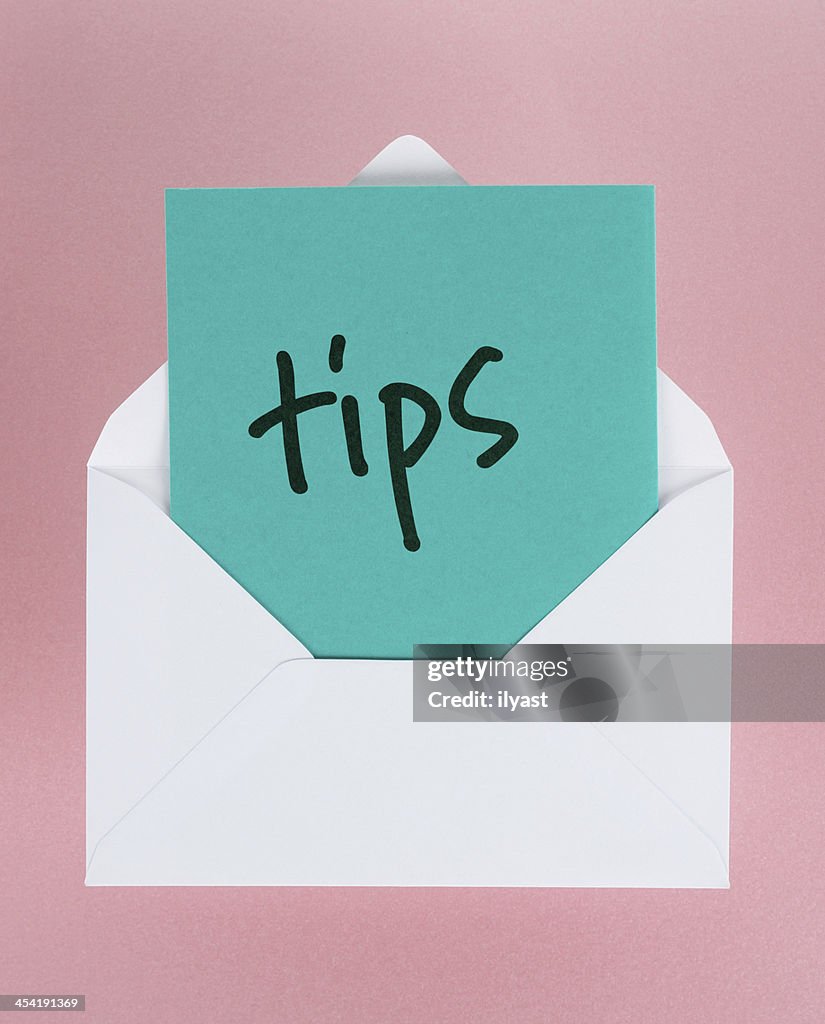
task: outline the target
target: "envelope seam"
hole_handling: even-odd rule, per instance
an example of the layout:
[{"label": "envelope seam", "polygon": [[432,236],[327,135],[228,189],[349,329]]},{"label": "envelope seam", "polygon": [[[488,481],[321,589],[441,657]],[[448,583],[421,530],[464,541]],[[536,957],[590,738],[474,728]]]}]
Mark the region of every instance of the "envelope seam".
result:
[{"label": "envelope seam", "polygon": [[710,832],[678,803],[673,797],[646,772],[601,729],[598,725],[594,725],[597,734],[619,754],[668,802],[693,826],[705,837],[719,858],[724,870],[726,878],[729,882],[729,861]]},{"label": "envelope seam", "polygon": [[213,724],[198,740],[175,761],[100,837],[95,844],[86,866],[87,880],[90,873],[97,852],[101,845],[136,808],[145,800],[222,724],[271,676],[285,666],[294,662],[316,660],[311,658],[291,658],[277,664],[266,673],[218,719]]}]

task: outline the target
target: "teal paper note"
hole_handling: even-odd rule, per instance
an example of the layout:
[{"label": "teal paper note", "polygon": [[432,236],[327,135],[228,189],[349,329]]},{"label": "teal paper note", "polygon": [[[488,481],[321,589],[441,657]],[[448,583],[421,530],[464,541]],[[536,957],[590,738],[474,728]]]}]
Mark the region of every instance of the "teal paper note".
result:
[{"label": "teal paper note", "polygon": [[324,657],[410,658],[414,644],[516,643],[641,527],[657,508],[654,202],[649,186],[435,187],[169,190],[166,199],[172,517],[202,548],[315,654]]}]

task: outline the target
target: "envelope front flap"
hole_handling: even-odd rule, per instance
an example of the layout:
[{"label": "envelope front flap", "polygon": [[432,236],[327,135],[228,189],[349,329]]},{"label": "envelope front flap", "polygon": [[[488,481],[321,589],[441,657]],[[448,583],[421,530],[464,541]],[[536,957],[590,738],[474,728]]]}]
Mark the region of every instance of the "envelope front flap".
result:
[{"label": "envelope front flap", "polygon": [[[98,847],[89,869],[89,884],[488,885],[726,886],[726,868],[718,853],[690,818],[588,725],[412,722],[410,665],[401,663],[297,660],[274,671],[154,789],[146,795]],[[684,749],[673,755],[660,743],[650,755],[682,762]]]}]

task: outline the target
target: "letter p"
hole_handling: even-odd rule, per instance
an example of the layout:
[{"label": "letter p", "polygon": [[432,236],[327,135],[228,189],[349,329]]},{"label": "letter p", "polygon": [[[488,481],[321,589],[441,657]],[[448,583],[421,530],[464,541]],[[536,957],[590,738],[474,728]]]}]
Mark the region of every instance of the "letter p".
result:
[{"label": "letter p", "polygon": [[[410,552],[420,549],[420,542],[416,529],[411,503],[407,471],[419,461],[433,440],[441,422],[441,411],[435,399],[426,391],[410,383],[392,383],[383,387],[379,393],[379,398],[385,407],[385,415],[388,459],[396,511],[402,530],[404,545]],[[404,444],[402,403],[404,399],[415,402],[424,413],[424,422],[416,438],[408,446]]]}]

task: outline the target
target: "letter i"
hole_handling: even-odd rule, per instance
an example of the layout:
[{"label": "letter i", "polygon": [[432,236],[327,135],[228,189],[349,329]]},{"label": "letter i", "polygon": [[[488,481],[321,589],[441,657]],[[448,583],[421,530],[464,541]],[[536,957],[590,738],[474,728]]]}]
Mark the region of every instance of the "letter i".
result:
[{"label": "letter i", "polygon": [[[360,477],[368,474],[368,466],[364,456],[359,412],[357,399],[351,395],[345,395],[341,400],[342,418],[350,467],[353,474]],[[337,334],[332,337],[329,352],[329,368],[334,373],[339,373],[343,367],[344,349],[347,341],[343,335]]]}]

